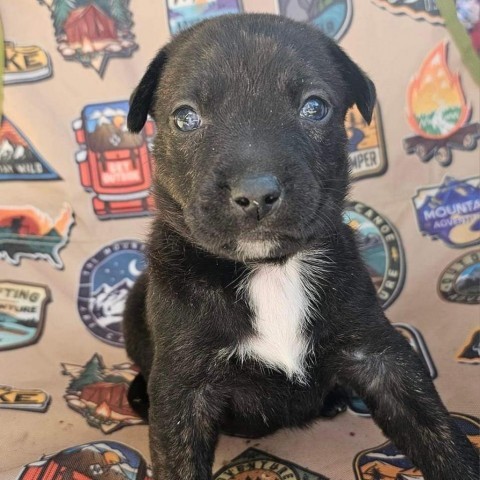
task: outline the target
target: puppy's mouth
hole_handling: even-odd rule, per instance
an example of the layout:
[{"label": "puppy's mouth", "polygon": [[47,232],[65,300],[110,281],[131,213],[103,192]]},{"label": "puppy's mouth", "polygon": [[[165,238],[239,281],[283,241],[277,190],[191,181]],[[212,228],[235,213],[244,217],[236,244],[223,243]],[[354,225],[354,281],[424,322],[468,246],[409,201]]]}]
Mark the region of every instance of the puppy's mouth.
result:
[{"label": "puppy's mouth", "polygon": [[273,239],[257,240],[241,239],[237,241],[235,252],[242,261],[262,260],[274,257],[276,252],[278,252],[280,246],[278,241]]}]

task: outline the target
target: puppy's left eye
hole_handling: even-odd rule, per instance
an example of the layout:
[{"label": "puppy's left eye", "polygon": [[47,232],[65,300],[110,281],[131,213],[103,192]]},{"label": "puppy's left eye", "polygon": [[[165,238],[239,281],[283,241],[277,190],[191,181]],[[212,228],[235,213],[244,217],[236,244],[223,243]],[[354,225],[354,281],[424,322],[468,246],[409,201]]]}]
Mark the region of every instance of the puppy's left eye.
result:
[{"label": "puppy's left eye", "polygon": [[177,128],[183,132],[187,132],[192,131],[199,128],[201,124],[201,118],[199,114],[189,107],[185,106],[178,109],[174,112],[174,122]]},{"label": "puppy's left eye", "polygon": [[328,104],[325,101],[318,97],[313,96],[307,99],[303,105],[300,111],[300,117],[310,120],[319,121],[323,119],[328,115],[330,108]]}]

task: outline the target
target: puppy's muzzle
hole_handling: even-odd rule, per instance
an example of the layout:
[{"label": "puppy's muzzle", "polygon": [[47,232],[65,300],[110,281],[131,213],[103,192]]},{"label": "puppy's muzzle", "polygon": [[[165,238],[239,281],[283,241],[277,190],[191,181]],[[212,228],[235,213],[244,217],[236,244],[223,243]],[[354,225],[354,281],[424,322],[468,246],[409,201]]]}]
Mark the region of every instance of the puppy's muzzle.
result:
[{"label": "puppy's muzzle", "polygon": [[244,177],[234,183],[230,188],[230,200],[237,215],[244,216],[260,221],[267,216],[272,214],[280,207],[283,197],[283,189],[278,180],[274,175],[268,174],[257,174]]}]

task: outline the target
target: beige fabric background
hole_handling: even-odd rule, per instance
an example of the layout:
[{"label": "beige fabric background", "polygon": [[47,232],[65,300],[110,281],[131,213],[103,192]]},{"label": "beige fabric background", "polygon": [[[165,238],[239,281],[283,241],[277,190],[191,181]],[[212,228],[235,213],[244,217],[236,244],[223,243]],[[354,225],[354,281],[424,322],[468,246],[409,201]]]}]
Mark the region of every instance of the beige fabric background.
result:
[{"label": "beige fabric background", "polygon": [[[127,99],[156,50],[169,39],[165,2],[158,0],[130,0],[134,24],[132,30],[139,47],[129,58],[110,59],[102,79],[93,69],[65,60],[57,50],[49,9],[32,0],[0,0],[0,8],[6,39],[22,45],[39,45],[51,56],[53,77],[41,81],[5,86],[4,112],[63,179],[59,181],[0,181],[0,205],[33,205],[55,218],[65,201],[73,206],[75,221],[68,245],[59,253],[66,267],[59,271],[45,261],[23,258],[17,267],[0,259],[0,281],[32,282],[49,286],[52,295],[42,336],[35,345],[0,352],[0,383],[21,388],[41,388],[51,395],[52,401],[47,413],[0,409],[0,480],[16,479],[22,466],[70,446],[101,440],[111,440],[121,442],[139,451],[148,459],[147,426],[128,426],[108,435],[88,425],[83,417],[68,407],[63,397],[70,378],[61,374],[62,363],[84,365],[96,351],[101,354],[107,366],[127,361],[124,349],[108,345],[92,335],[80,319],[76,305],[80,271],[85,261],[103,246],[121,238],[144,240],[149,217],[99,221],[92,211],[91,196],[81,186],[74,156],[78,148],[71,125],[87,104]],[[452,164],[445,168],[433,160],[425,164],[403,150],[402,140],[414,134],[406,121],[405,102],[407,86],[429,52],[442,40],[450,40],[448,64],[452,72],[459,72],[467,101],[473,107],[472,122],[479,122],[479,92],[461,61],[457,50],[444,27],[387,12],[366,0],[355,0],[352,24],[340,43],[369,74],[377,85],[389,168],[384,175],[355,181],[351,198],[371,206],[391,221],[400,232],[406,256],[406,280],[400,295],[386,312],[391,321],[409,323],[421,331],[439,374],[435,383],[449,411],[473,415],[479,414],[478,366],[458,362],[455,356],[479,324],[478,306],[446,302],[437,293],[438,278],[448,264],[474,248],[454,249],[421,234],[418,229],[411,200],[417,188],[441,184],[445,175],[461,179],[479,174],[479,151],[454,151]],[[346,413],[331,421],[321,421],[305,431],[283,431],[273,436],[247,444],[245,440],[222,437],[218,445],[215,470],[252,445],[335,480],[355,479],[352,464],[355,455],[361,451],[381,444],[385,439],[370,419]],[[272,0],[244,0],[244,10],[250,12],[276,12],[276,6]]]}]

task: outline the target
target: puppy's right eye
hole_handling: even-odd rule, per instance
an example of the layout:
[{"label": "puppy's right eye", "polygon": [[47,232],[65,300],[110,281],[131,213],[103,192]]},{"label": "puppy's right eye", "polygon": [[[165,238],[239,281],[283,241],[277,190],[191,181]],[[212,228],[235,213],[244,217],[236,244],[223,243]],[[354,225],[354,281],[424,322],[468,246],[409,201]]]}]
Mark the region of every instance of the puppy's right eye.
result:
[{"label": "puppy's right eye", "polygon": [[308,120],[318,121],[322,120],[326,118],[330,110],[329,105],[322,99],[316,96],[312,96],[307,99],[303,105],[300,111],[300,116]]},{"label": "puppy's right eye", "polygon": [[192,131],[199,128],[201,124],[201,119],[200,115],[191,108],[186,106],[181,107],[174,112],[174,122],[177,128],[183,132],[187,132]]}]

